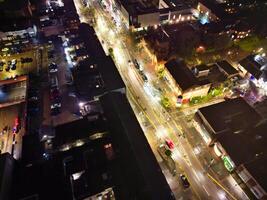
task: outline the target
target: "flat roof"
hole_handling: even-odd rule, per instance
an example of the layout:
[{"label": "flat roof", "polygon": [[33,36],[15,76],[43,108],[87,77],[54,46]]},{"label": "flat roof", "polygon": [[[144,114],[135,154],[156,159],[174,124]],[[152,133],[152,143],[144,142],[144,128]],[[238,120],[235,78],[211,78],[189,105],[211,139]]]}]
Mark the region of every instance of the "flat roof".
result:
[{"label": "flat roof", "polygon": [[210,70],[212,67],[204,64],[199,65],[195,66],[196,69],[200,71]]},{"label": "flat roof", "polygon": [[11,155],[9,153],[5,153],[0,155],[0,199],[3,200],[9,200],[11,195],[10,195],[13,178],[14,166],[15,162]]},{"label": "flat roof", "polygon": [[185,1],[179,0],[164,0],[164,2],[168,4],[170,7],[178,10],[179,8],[179,10],[184,9],[190,8],[183,2]]},{"label": "flat roof", "polygon": [[199,81],[207,79],[210,83],[215,84],[220,83],[226,80],[227,78],[225,74],[220,71],[217,65],[213,64],[214,65],[209,66],[209,72],[207,76],[202,76],[198,77],[198,79]]},{"label": "flat roof", "polygon": [[111,57],[112,56],[106,56],[105,58],[97,60],[97,67],[99,71],[104,82],[104,89],[109,92],[115,90],[125,88],[125,85],[113,60]]},{"label": "flat roof", "polygon": [[29,0],[18,0],[20,1],[14,0],[4,0],[0,1],[0,10],[18,10],[23,9],[23,8],[28,6],[29,4]]},{"label": "flat roof", "polygon": [[255,60],[255,55],[250,55],[240,61],[239,64],[243,67],[252,75],[257,79],[259,79],[261,76],[263,72],[261,70],[262,65],[261,65],[257,62]]},{"label": "flat roof", "polygon": [[159,9],[154,5],[148,2],[146,3],[148,4],[144,4],[137,0],[119,0],[122,5],[127,11],[130,15],[139,15],[143,14],[154,13],[159,12]]},{"label": "flat roof", "polygon": [[[74,82],[80,96],[87,99],[92,99],[96,96],[98,96],[110,91],[124,89],[125,85],[112,59],[109,55],[102,58],[94,59],[88,58],[80,62],[77,68],[73,72]],[[96,89],[96,84],[100,86]]]},{"label": "flat roof", "polygon": [[171,74],[173,78],[182,90],[184,91],[194,86],[198,85],[198,81],[191,71],[186,65],[184,61],[180,60],[175,60],[173,59],[165,64],[165,66],[168,70],[170,74]]},{"label": "flat roof", "polygon": [[262,188],[266,191],[267,191],[267,158],[260,158],[248,163],[245,163],[244,165],[249,172]]},{"label": "flat roof", "polygon": [[76,37],[74,38],[69,38],[68,44],[69,43],[71,45],[77,45],[83,43],[83,39],[80,37]]},{"label": "flat roof", "polygon": [[256,143],[253,142],[253,137],[246,134],[236,134],[231,131],[228,131],[224,133],[219,135],[216,139],[222,146],[235,164],[237,167],[241,164],[246,163],[256,158],[256,154],[258,153],[256,147]]},{"label": "flat roof", "polygon": [[106,131],[107,129],[104,121],[100,118],[96,120],[90,121],[86,118],[85,118],[78,120],[64,124],[55,127],[55,134],[56,136],[54,140],[54,144],[57,146],[73,142],[79,139],[85,139],[96,133],[102,133]]},{"label": "flat roof", "polygon": [[89,54],[90,57],[94,59],[97,58],[102,58],[106,56],[105,52],[93,28],[89,25],[85,23],[81,23],[79,26],[79,34],[83,40],[86,48]]},{"label": "flat roof", "polygon": [[199,109],[198,111],[205,119],[215,132],[215,134],[218,133],[231,129],[238,130],[244,129],[249,127],[250,126],[254,125],[260,121],[261,117],[243,98],[239,97],[234,99],[227,100],[223,102],[200,108]]},{"label": "flat roof", "polygon": [[27,87],[27,76],[20,76],[15,79],[9,79],[1,81],[0,82],[0,108],[8,106],[15,104],[19,104],[20,103],[25,102]]},{"label": "flat roof", "polygon": [[214,3],[217,1],[209,0],[199,0],[199,3],[203,4],[206,7],[211,10],[212,13],[222,20],[229,18],[229,14],[226,12],[224,10],[222,6],[223,4]]},{"label": "flat roof", "polygon": [[226,74],[231,75],[237,75],[238,73],[238,72],[230,63],[225,60],[221,61],[216,63],[220,69],[221,68]]},{"label": "flat roof", "polygon": [[[112,92],[101,97],[100,100],[105,115],[108,121],[108,125],[114,144],[118,149],[120,158],[120,165],[121,169],[119,173],[119,176],[123,183],[128,185],[123,184],[123,187],[131,188],[133,192],[131,195],[135,195],[135,197],[131,196],[131,198],[138,199],[153,199],[157,200],[168,199],[174,199],[170,188],[153,153],[143,132],[131,107],[125,95],[117,92]],[[130,199],[129,193],[128,195],[122,197],[121,199]]]}]

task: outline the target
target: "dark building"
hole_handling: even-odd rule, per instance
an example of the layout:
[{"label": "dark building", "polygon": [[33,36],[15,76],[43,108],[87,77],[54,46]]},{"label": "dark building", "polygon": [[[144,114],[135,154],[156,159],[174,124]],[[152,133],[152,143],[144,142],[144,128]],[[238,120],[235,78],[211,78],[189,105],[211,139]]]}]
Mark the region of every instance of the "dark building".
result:
[{"label": "dark building", "polygon": [[29,0],[22,0],[18,1],[14,0],[2,0],[4,1],[0,1],[0,10],[1,14],[0,19],[4,19],[6,20],[12,18],[28,18],[32,16],[32,14],[31,5]]},{"label": "dark building", "polygon": [[206,96],[210,88],[211,84],[208,80],[204,80],[202,81],[198,80],[183,60],[174,60],[174,59],[169,61],[165,64],[166,70],[166,77],[175,89],[176,87],[178,91],[174,91],[179,95],[182,95],[183,99],[183,101],[187,101],[194,97],[199,96]]},{"label": "dark building", "polygon": [[220,103],[205,107],[200,108],[195,115],[195,120],[200,123],[203,129],[202,134],[204,140],[209,144],[213,144],[214,140],[221,134],[225,132],[230,131],[237,133],[243,132],[259,123],[261,119],[261,116],[242,98],[237,98],[235,99],[231,99]]},{"label": "dark building", "polygon": [[11,200],[27,198],[44,200],[51,199],[79,199],[107,197],[111,199],[139,199],[150,200],[174,199],[174,197],[138,122],[128,101],[124,93],[117,92],[110,92],[99,98],[103,109],[94,119],[87,116],[83,119],[56,127],[56,136],[53,140],[54,150],[48,154],[44,155],[44,159],[31,165],[17,168],[14,177],[16,181],[13,187]]},{"label": "dark building", "polygon": [[9,200],[11,196],[12,186],[14,180],[13,178],[14,174],[15,162],[16,162],[12,156],[8,153],[5,153],[0,155],[0,199],[3,200]]},{"label": "dark building", "polygon": [[107,92],[114,91],[119,90],[117,91],[125,92],[125,86],[115,65],[111,57],[106,56],[101,59],[95,59],[93,60],[89,58],[85,60],[80,62],[78,66],[73,70],[73,74],[75,86],[80,99],[86,101],[96,99],[100,96]]},{"label": "dark building", "polygon": [[97,37],[97,36],[94,30],[90,25],[83,23],[82,22],[79,26],[79,34],[80,36],[83,40],[86,48],[91,58],[95,59],[102,58],[106,56],[104,49],[103,49],[101,44]]},{"label": "dark building", "polygon": [[121,188],[131,188],[130,193],[121,192],[118,199],[151,199],[155,200],[170,199],[175,199],[161,170],[142,130],[130,105],[125,95],[120,93],[112,92],[101,97],[100,101],[103,107],[104,114],[108,122],[108,127],[111,132],[111,136],[114,141],[114,148],[116,152],[119,152],[118,157],[120,161],[119,171],[116,172],[121,175],[118,176]]},{"label": "dark building", "polygon": [[257,80],[264,77],[265,80],[264,74],[266,73],[267,60],[263,57],[259,55],[250,55],[240,61],[238,66],[242,73],[245,75],[251,76],[251,77],[256,79]]},{"label": "dark building", "polygon": [[267,165],[267,159],[265,158],[260,158],[262,159],[257,159],[251,162],[246,163],[238,167],[237,172],[240,177],[245,184],[246,184],[257,199],[266,199],[267,195],[267,178],[266,180],[267,175],[266,171]]},{"label": "dark building", "polygon": [[221,72],[225,74],[224,75],[228,78],[231,78],[235,76],[238,76],[239,72],[228,62],[224,60],[222,61],[216,63],[216,64]]}]

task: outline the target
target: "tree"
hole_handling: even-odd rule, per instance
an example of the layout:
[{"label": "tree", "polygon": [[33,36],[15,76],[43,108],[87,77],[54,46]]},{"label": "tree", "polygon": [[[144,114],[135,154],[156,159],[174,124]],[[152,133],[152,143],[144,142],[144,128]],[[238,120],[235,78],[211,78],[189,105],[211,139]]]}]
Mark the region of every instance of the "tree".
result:
[{"label": "tree", "polygon": [[110,56],[114,59],[114,52],[113,48],[109,48],[108,51]]},{"label": "tree", "polygon": [[165,155],[169,157],[172,155],[172,151],[170,149],[166,149],[165,151]]},{"label": "tree", "polygon": [[157,72],[158,78],[160,78],[160,79],[164,77],[165,73],[165,69],[163,68],[159,69]]},{"label": "tree", "polygon": [[82,7],[80,10],[81,14],[86,16],[92,19],[95,17],[95,10],[93,8],[89,7]]},{"label": "tree", "polygon": [[176,53],[184,57],[191,57],[193,53],[196,46],[199,46],[200,40],[200,38],[196,32],[190,28],[184,28],[184,31],[183,29],[179,32],[173,37],[175,49]]},{"label": "tree", "polygon": [[171,103],[170,102],[169,98],[168,98],[164,96],[163,98],[162,96],[161,103],[164,108],[170,108]]}]

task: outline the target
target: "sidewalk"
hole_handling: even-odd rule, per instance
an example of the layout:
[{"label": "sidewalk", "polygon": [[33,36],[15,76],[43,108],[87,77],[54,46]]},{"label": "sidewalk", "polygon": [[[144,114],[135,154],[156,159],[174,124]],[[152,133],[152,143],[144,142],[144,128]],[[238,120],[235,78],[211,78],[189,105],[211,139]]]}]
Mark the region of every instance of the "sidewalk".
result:
[{"label": "sidewalk", "polygon": [[[238,197],[238,199],[252,199],[253,196],[250,191],[242,181],[237,174],[228,172],[225,167],[221,159],[217,157],[210,147],[207,146],[204,142],[200,135],[197,131],[193,125],[191,120],[191,122],[187,123],[183,122],[187,127],[188,132],[185,133],[187,140],[193,149],[194,149],[195,153],[205,170],[221,183],[226,189],[236,197]],[[236,184],[233,183],[236,182]]]}]

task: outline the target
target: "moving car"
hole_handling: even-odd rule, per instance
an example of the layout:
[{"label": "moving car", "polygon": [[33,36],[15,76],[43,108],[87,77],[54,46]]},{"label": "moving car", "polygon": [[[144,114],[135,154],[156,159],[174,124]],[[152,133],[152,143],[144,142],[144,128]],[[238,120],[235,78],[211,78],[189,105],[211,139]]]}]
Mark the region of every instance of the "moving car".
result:
[{"label": "moving car", "polygon": [[171,149],[174,149],[175,146],[172,140],[168,139],[166,139],[165,142],[167,146]]},{"label": "moving car", "polygon": [[180,174],[180,178],[184,187],[185,188],[189,188],[190,186],[190,184],[187,178],[184,174]]}]

